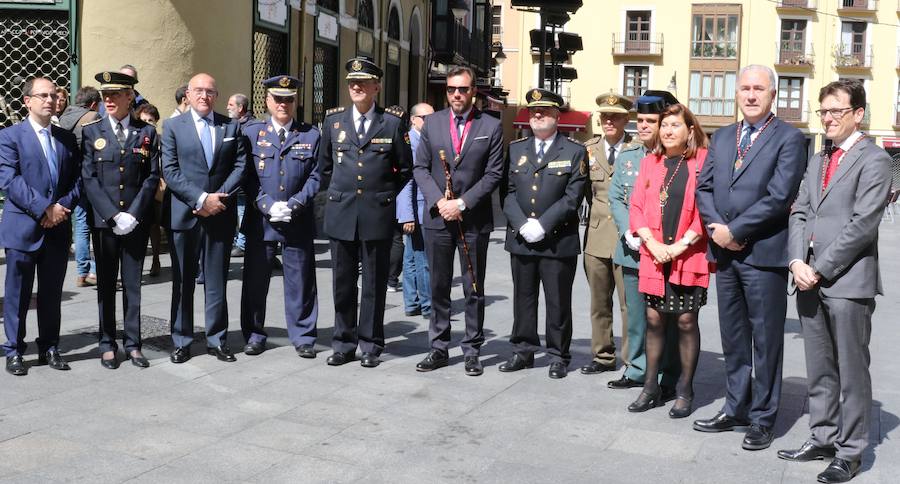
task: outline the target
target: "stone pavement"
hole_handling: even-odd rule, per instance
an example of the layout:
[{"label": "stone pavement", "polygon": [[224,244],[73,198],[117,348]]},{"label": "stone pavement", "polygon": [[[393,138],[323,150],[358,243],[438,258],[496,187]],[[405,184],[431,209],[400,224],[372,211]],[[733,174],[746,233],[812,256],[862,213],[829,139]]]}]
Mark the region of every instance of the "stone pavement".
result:
[{"label": "stone pavement", "polygon": [[[143,371],[126,363],[116,371],[103,370],[98,363],[95,289],[74,287],[74,263],[70,263],[64,292],[62,350],[73,367],[69,373],[33,366],[26,378],[0,374],[0,482],[493,482],[692,482],[813,482],[826,463],[791,464],[776,458],[776,449],[799,445],[807,435],[805,370],[800,331],[792,298],[785,338],[784,393],[772,448],[751,453],[740,449],[741,433],[703,434],[691,430],[691,420],[713,415],[724,402],[723,366],[713,289],[709,305],[700,311],[702,352],[696,382],[695,414],[684,420],[669,420],[666,407],[635,415],[625,410],[640,390],[612,391],[605,384],[620,373],[584,377],[576,369],[589,359],[588,289],[580,269],[575,285],[573,361],[568,379],[549,380],[546,357],[538,358],[535,369],[502,375],[496,368],[509,354],[507,340],[512,324],[509,264],[499,230],[494,232],[489,252],[486,315],[485,374],[477,379],[463,375],[461,351],[454,347],[450,367],[424,375],[413,368],[427,350],[427,324],[421,317],[405,318],[401,294],[388,294],[386,360],[378,369],[365,369],[354,363],[338,368],[326,367],[333,317],[329,258],[324,242],[316,245],[321,309],[318,359],[299,359],[285,337],[281,277],[274,276],[269,297],[270,350],[256,358],[239,354],[237,363],[222,363],[202,354],[183,365],[170,364],[168,257],[163,256],[164,277],[145,280],[143,299],[145,351],[153,366]],[[865,456],[863,472],[854,483],[899,482],[900,447],[891,441],[900,420],[900,360],[891,357],[900,345],[894,321],[900,310],[895,288],[900,284],[900,224],[883,223],[880,244],[887,295],[878,299],[871,346],[875,405],[871,433],[872,446]],[[242,347],[238,321],[241,259],[234,259],[229,287],[231,347]],[[454,344],[458,343],[462,326],[462,289],[454,286]],[[33,341],[36,329],[34,312],[29,312],[29,343]],[[197,321],[201,321],[202,293],[197,291]],[[25,360],[35,363],[34,344]],[[193,354],[204,352],[201,337]]]}]

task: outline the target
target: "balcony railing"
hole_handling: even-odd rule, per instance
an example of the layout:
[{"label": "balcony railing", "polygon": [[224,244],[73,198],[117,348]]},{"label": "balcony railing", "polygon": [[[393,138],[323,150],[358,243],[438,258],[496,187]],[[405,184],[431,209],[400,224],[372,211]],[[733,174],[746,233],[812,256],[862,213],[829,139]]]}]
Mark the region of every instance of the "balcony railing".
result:
[{"label": "balcony railing", "polygon": [[433,39],[432,44],[434,48],[434,57],[437,62],[448,64],[457,64],[468,65],[474,68],[482,74],[487,73],[490,69],[488,53],[491,43],[483,29],[476,29],[470,32],[468,28],[456,21],[448,14],[434,17]]},{"label": "balcony railing", "polygon": [[782,9],[815,9],[817,6],[817,0],[778,0],[775,8]]},{"label": "balcony railing", "polygon": [[805,51],[800,51],[787,49],[785,44],[777,41],[775,45],[776,51],[776,67],[789,68],[806,68],[814,66],[815,56],[812,43],[807,44]]},{"label": "balcony railing", "polygon": [[838,9],[838,14],[845,15],[868,13],[873,13],[877,12],[877,8],[878,0],[838,0],[837,11]]},{"label": "balcony railing", "polygon": [[661,56],[663,53],[663,34],[659,33],[652,36],[649,32],[630,32],[620,33],[613,33],[612,40],[612,54],[619,56]]},{"label": "balcony railing", "polygon": [[[787,122],[796,123],[806,123],[808,119],[810,107],[810,103],[808,101],[804,103],[801,102],[801,107],[796,108],[782,107],[777,107],[777,114],[779,118]],[[803,106],[805,106],[805,111],[803,107]]]},{"label": "balcony railing", "polygon": [[872,45],[867,48],[855,45],[851,46],[844,44],[836,44],[833,51],[834,61],[834,67],[841,69],[869,69],[872,67],[873,53]]}]

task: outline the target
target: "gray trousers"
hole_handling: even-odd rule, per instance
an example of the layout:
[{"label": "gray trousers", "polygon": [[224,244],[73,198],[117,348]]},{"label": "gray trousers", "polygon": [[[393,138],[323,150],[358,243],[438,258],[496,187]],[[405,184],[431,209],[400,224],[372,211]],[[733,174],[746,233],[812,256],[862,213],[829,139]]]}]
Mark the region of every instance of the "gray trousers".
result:
[{"label": "gray trousers", "polygon": [[817,446],[835,446],[837,457],[848,460],[859,460],[868,443],[872,401],[871,381],[869,372],[870,356],[868,347],[871,333],[871,319],[875,306],[875,299],[850,299],[827,297],[816,290],[799,292],[797,304],[803,333],[808,379],[811,440]]}]

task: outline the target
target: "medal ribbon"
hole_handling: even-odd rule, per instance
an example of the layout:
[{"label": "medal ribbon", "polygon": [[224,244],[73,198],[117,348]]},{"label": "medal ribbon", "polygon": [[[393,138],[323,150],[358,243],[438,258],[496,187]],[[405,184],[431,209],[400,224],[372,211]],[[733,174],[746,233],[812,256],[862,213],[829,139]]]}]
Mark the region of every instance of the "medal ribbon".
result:
[{"label": "medal ribbon", "polygon": [[461,155],[462,148],[471,126],[474,115],[474,108],[469,113],[464,126],[462,137],[460,138],[456,125],[455,116],[450,109],[450,125],[451,137],[453,144],[453,148],[457,158]]},{"label": "medal ribbon", "polygon": [[740,139],[743,129],[738,129],[736,132],[737,161],[735,167],[739,169],[745,157],[752,147],[756,140],[758,140],[774,118],[774,114],[770,114],[765,124],[761,127],[756,136],[756,138],[751,139],[745,150],[740,150]]}]

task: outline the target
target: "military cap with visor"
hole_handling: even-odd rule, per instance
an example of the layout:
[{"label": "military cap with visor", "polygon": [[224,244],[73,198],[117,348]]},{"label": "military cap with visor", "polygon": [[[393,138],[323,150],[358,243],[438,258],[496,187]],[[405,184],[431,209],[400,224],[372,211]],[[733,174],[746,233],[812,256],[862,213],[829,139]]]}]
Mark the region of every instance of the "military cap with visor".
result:
[{"label": "military cap with visor", "polygon": [[363,56],[358,56],[348,60],[345,66],[347,73],[346,80],[378,80],[382,78],[383,74],[383,70],[370,58]]},{"label": "military cap with visor", "polygon": [[599,107],[598,111],[601,113],[615,113],[628,114],[633,106],[633,102],[629,99],[611,91],[597,96],[595,101]]},{"label": "military cap with visor", "polygon": [[138,82],[136,78],[126,74],[115,71],[104,71],[96,74],[94,77],[100,84],[99,91],[116,91],[128,89],[133,89],[134,85]]},{"label": "military cap with visor", "polygon": [[562,97],[551,91],[539,88],[530,89],[526,94],[527,108],[546,107],[553,107],[558,109],[562,109],[565,103]]},{"label": "military cap with visor", "polygon": [[657,114],[662,113],[665,109],[674,104],[680,103],[675,96],[668,91],[654,90],[646,90],[636,101],[635,108],[637,113],[648,114]]},{"label": "military cap with visor", "polygon": [[286,75],[280,75],[264,80],[262,85],[268,90],[266,91],[274,96],[286,97],[296,95],[300,84],[300,80],[294,77]]}]

